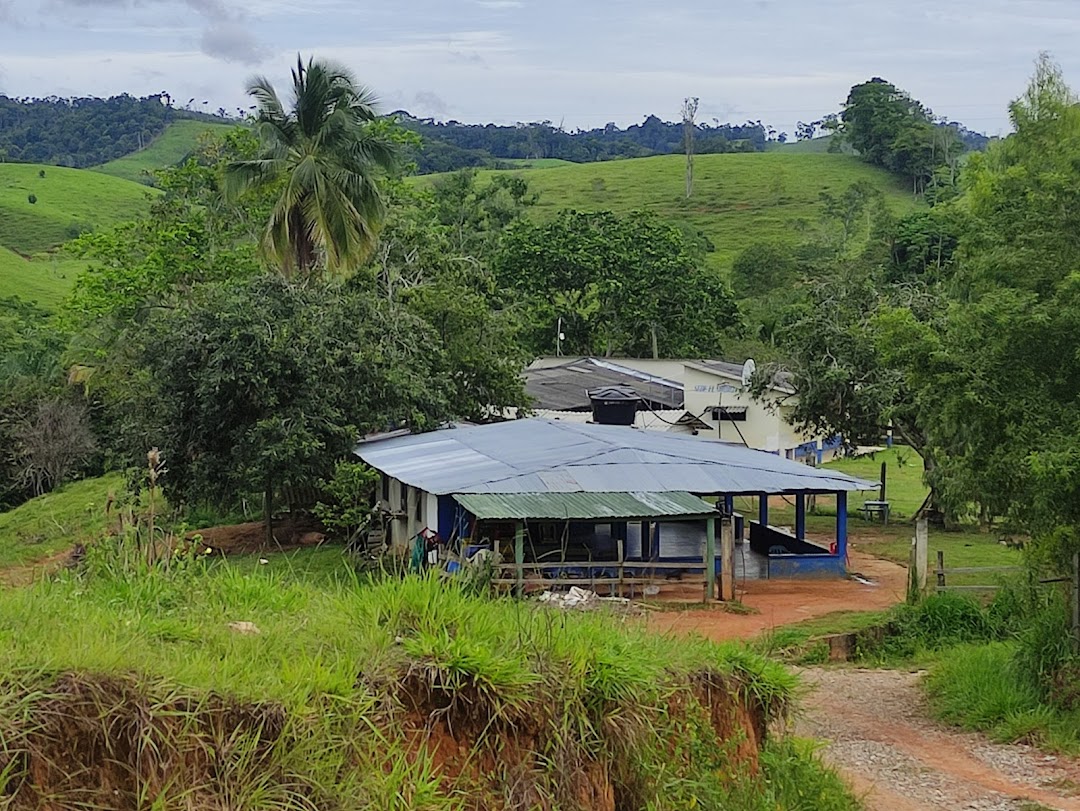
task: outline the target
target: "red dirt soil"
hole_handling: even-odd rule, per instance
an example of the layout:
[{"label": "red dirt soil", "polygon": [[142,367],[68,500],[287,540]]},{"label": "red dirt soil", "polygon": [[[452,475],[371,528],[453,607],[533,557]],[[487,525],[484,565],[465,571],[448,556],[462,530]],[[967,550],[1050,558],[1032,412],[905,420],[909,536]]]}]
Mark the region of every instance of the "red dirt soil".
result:
[{"label": "red dirt soil", "polygon": [[660,632],[671,632],[679,634],[697,634],[714,641],[751,638],[771,629],[836,612],[882,610],[904,600],[907,584],[907,570],[899,565],[852,550],[849,559],[849,568],[876,584],[866,585],[854,580],[751,580],[740,583],[737,592],[741,603],[760,612],[744,615],[728,613],[721,608],[708,608],[652,613],[648,620],[650,628]]}]

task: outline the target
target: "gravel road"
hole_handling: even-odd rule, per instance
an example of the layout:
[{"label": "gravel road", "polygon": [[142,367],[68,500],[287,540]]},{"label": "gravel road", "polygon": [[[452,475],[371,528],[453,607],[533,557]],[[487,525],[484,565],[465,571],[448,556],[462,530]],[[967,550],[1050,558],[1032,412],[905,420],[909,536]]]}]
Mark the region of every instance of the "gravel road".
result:
[{"label": "gravel road", "polygon": [[824,758],[843,772],[872,811],[1032,811],[1039,809],[1080,811],[1080,761],[1048,755],[1026,745],[997,745],[980,736],[947,729],[928,720],[918,683],[921,674],[905,671],[809,668],[802,672],[809,689],[796,722],[797,733],[825,741]]}]

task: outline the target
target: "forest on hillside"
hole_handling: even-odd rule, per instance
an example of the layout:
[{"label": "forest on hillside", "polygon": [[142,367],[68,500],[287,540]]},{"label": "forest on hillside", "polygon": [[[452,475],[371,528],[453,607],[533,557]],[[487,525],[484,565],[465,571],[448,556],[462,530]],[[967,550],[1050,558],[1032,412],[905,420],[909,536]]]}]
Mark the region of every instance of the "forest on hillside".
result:
[{"label": "forest on hillside", "polygon": [[218,120],[226,119],[174,108],[167,93],[139,98],[126,94],[105,98],[86,97],[74,98],[16,98],[0,95],[0,161],[49,164],[77,168],[96,166],[132,153],[147,145],[163,132],[167,125],[178,118],[197,117]]}]

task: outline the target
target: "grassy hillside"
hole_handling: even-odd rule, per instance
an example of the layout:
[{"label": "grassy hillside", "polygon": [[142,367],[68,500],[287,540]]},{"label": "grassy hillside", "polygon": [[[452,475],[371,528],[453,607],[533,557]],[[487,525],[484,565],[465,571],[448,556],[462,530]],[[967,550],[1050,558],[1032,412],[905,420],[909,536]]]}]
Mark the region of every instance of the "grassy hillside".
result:
[{"label": "grassy hillside", "polygon": [[[29,256],[52,249],[86,230],[95,230],[137,217],[147,211],[147,194],[156,193],[136,183],[90,171],[32,164],[6,164],[0,164],[0,245],[23,256]],[[30,203],[31,195],[37,202]]]},{"label": "grassy hillside", "polygon": [[870,167],[851,156],[831,154],[803,154],[779,151],[763,153],[703,155],[695,159],[695,189],[691,200],[685,199],[685,159],[679,155],[519,170],[540,195],[537,212],[541,217],[562,209],[627,211],[649,209],[669,219],[688,222],[706,234],[717,248],[708,261],[714,267],[727,270],[738,252],[757,240],[791,240],[802,224],[812,224],[820,217],[820,192],[839,193],[855,182],[867,181],[884,192],[893,211],[904,211],[917,205],[903,182],[884,171]]},{"label": "grassy hillside", "polygon": [[57,258],[42,254],[30,261],[0,245],[0,297],[16,296],[48,308],[56,307],[70,290],[76,277],[86,266],[86,262],[78,259]]},{"label": "grassy hillside", "polygon": [[0,569],[27,564],[71,548],[77,543],[90,541],[103,535],[107,522],[105,505],[111,494],[122,492],[124,488],[124,479],[118,473],[68,484],[54,492],[31,500],[10,511],[0,513]]},{"label": "grassy hillside", "polygon": [[794,141],[783,144],[774,143],[770,143],[768,147],[769,151],[774,151],[783,152],[789,154],[823,154],[828,152],[833,139],[833,135],[825,135],[808,140],[800,141]]},{"label": "grassy hillside", "polygon": [[144,149],[94,168],[93,171],[129,180],[147,184],[151,182],[150,172],[176,165],[186,158],[196,147],[201,136],[205,133],[211,132],[224,133],[231,129],[234,125],[192,120],[181,120],[169,124],[162,134]]}]

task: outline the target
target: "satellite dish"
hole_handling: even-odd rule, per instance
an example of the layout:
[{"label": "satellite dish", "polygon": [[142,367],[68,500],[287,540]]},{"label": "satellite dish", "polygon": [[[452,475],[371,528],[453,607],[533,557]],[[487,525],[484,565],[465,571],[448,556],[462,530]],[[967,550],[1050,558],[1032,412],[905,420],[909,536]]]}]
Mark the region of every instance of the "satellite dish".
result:
[{"label": "satellite dish", "polygon": [[754,359],[747,359],[744,364],[742,370],[742,380],[743,386],[748,388],[756,371],[756,365]]}]

